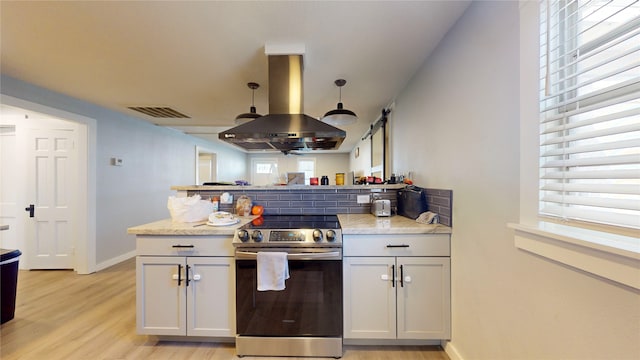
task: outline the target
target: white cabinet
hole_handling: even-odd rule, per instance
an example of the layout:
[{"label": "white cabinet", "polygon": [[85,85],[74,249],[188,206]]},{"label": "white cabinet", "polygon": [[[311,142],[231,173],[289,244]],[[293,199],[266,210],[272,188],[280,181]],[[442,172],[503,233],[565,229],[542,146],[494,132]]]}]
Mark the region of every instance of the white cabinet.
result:
[{"label": "white cabinet", "polygon": [[137,253],[136,272],[137,276],[136,287],[137,333],[141,334],[187,336],[230,337],[235,336],[235,261],[222,242],[232,243],[229,237],[218,238],[214,237],[205,238],[151,237],[137,238]]},{"label": "white cabinet", "polygon": [[449,234],[440,235],[349,235],[344,238],[344,339],[412,339],[417,340],[450,339],[450,275]]}]

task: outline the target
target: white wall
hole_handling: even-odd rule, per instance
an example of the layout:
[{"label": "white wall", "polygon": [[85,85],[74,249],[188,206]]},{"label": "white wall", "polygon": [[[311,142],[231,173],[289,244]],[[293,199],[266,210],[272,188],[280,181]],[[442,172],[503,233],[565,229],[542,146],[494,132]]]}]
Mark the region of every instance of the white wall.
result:
[{"label": "white wall", "polygon": [[[219,179],[224,170],[224,178],[245,178],[246,154],[221,143],[212,143],[168,129],[156,126],[138,119],[73,98],[25,83],[3,75],[1,83],[1,92],[5,95],[91,118],[96,120],[96,144],[90,144],[96,148],[95,158],[89,159],[89,168],[95,169],[96,189],[96,217],[95,221],[96,235],[96,263],[100,269],[102,264],[108,264],[132,253],[135,249],[135,237],[126,233],[128,227],[170,217],[166,207],[167,197],[174,194],[169,188],[174,185],[187,185],[195,183],[195,146],[199,145],[218,152],[218,159],[223,163],[219,167]],[[113,156],[124,159],[124,165],[120,167],[112,166],[109,161]]]},{"label": "white wall", "polygon": [[[366,176],[371,175],[371,141],[369,136],[367,139],[359,141],[349,155],[349,167],[354,173],[356,177],[362,176]],[[358,157],[356,157],[356,150],[358,153]]]},{"label": "white wall", "polygon": [[[453,189],[452,280],[452,342],[446,347],[455,359],[640,359],[640,296],[636,291],[518,250],[514,247],[513,232],[506,227],[507,222],[517,222],[519,217],[519,56],[520,50],[519,5],[516,1],[502,2],[481,1],[473,3],[396,101],[391,127],[393,167],[413,169],[418,186]],[[533,56],[538,56],[533,43]]]},{"label": "white wall", "polygon": [[[349,153],[316,153],[312,152],[304,155],[290,155],[286,156],[280,153],[248,154],[247,174],[250,174],[251,159],[258,159],[263,158],[276,159],[278,164],[278,170],[280,174],[285,174],[288,172],[298,172],[297,164],[298,160],[306,160],[315,159],[316,165],[316,176],[320,177],[324,175],[328,176],[330,185],[335,185],[335,174],[341,172],[346,174],[349,170]],[[347,181],[345,177],[345,182]]]}]

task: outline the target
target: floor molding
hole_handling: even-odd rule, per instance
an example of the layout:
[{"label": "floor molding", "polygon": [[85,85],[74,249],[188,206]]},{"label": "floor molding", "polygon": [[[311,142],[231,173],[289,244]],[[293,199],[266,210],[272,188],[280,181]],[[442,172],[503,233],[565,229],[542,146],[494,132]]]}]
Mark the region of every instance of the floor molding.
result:
[{"label": "floor molding", "polygon": [[112,258],[106,261],[96,264],[96,271],[100,271],[112,266],[129,259],[136,256],[136,250],[132,251],[124,254],[114,258]]},{"label": "floor molding", "polygon": [[445,352],[449,357],[452,360],[464,360],[454,345],[452,345],[451,341],[443,341],[441,345]]}]

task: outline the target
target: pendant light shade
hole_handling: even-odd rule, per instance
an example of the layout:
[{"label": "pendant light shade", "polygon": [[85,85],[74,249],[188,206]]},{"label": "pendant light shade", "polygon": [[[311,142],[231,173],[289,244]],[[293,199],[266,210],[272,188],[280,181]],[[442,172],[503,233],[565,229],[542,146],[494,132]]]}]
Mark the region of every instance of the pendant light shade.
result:
[{"label": "pendant light shade", "polygon": [[250,82],[246,85],[252,90],[252,98],[251,103],[250,112],[238,115],[235,119],[235,124],[240,125],[248,122],[262,116],[262,115],[256,113],[256,108],[254,105],[254,93],[257,88],[259,88],[259,83]]},{"label": "pendant light shade", "polygon": [[339,90],[339,101],[336,109],[327,112],[322,119],[322,121],[331,125],[338,126],[354,124],[357,120],[356,114],[352,111],[345,109],[341,100],[341,88],[346,84],[346,80],[342,79],[338,79],[334,81]]}]

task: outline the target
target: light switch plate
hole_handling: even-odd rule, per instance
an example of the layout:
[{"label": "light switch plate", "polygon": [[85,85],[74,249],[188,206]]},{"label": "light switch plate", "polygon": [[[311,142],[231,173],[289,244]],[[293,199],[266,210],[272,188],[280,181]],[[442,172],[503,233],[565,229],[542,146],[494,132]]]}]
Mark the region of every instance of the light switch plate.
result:
[{"label": "light switch plate", "polygon": [[232,204],[233,202],[233,195],[226,192],[220,196],[220,203],[223,204]]}]

